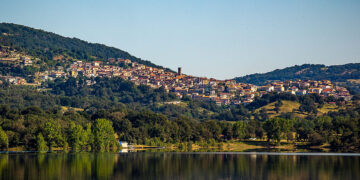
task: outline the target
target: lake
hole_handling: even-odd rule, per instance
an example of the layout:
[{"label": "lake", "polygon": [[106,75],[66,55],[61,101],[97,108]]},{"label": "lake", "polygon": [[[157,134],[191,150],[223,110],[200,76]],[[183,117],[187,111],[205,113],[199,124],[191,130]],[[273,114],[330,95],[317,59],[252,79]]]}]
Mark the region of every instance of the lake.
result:
[{"label": "lake", "polygon": [[0,154],[0,178],[3,179],[339,179],[343,180],[348,179],[360,179],[360,154],[312,153],[236,153],[232,152],[216,153],[207,152],[191,153],[161,152],[140,152],[118,153],[66,153],[62,152],[52,153],[19,152],[15,153],[4,153]]}]

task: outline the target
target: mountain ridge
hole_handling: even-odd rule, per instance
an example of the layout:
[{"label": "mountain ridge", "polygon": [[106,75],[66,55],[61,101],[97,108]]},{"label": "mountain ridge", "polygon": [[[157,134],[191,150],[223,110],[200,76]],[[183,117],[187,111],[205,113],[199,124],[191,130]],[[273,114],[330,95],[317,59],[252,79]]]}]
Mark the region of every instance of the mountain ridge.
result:
[{"label": "mountain ridge", "polygon": [[80,59],[90,61],[100,60],[105,62],[110,58],[116,58],[129,59],[135,62],[153,67],[162,68],[171,71],[171,70],[155,64],[149,61],[138,58],[125,51],[115,47],[113,47],[98,43],[93,43],[74,37],[66,37],[55,33],[18,24],[1,22],[0,25],[0,44],[23,50],[30,55],[37,56],[41,56],[42,59],[51,60],[58,55],[66,54],[75,59]]},{"label": "mountain ridge", "polygon": [[258,85],[263,85],[271,81],[278,81],[303,79],[316,80],[329,80],[337,82],[343,82],[349,79],[360,79],[360,63],[348,63],[341,65],[331,65],[327,66],[323,64],[307,64],[297,65],[280,69],[276,69],[272,71],[264,73],[256,73],[238,77],[233,78],[238,82],[247,83]]},{"label": "mountain ridge", "polygon": [[[48,65],[55,64],[58,62],[54,61],[59,55],[64,58],[62,55],[66,55],[65,58],[74,60],[78,59],[81,60],[94,61],[98,60],[108,62],[108,58],[116,58],[129,59],[135,62],[153,67],[162,68],[168,71],[172,71],[172,70],[134,56],[127,52],[115,47],[113,47],[98,43],[93,43],[74,37],[65,37],[52,32],[12,23],[4,23],[0,23],[0,45],[7,45],[24,51],[28,54],[45,60]],[[256,73],[233,78],[236,82],[248,83],[258,85],[263,85],[269,82],[278,80],[282,81],[289,80],[303,79],[316,80],[322,80],[324,79],[336,82],[345,82],[349,79],[360,79],[360,63],[350,63],[342,65],[333,65],[327,66],[323,64],[309,64],[297,65],[280,69],[276,69],[266,73]]]}]

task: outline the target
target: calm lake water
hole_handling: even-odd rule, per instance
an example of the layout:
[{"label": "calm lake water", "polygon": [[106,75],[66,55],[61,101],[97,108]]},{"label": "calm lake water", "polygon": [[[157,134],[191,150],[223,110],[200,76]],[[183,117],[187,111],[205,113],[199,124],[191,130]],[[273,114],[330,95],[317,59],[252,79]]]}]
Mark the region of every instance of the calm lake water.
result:
[{"label": "calm lake water", "polygon": [[360,154],[350,154],[302,153],[233,153],[184,153],[162,152],[135,152],[133,153],[48,153],[44,154],[34,153],[12,153],[0,154],[0,179],[342,179],[360,179]]}]

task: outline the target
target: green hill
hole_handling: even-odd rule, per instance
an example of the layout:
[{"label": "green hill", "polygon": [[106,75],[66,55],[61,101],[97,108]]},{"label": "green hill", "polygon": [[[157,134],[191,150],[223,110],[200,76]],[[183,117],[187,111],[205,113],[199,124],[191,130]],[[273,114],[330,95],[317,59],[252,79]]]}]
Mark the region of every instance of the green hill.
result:
[{"label": "green hill", "polygon": [[90,61],[98,60],[102,61],[106,61],[110,58],[119,58],[126,59],[146,65],[154,67],[162,67],[154,64],[149,61],[143,60],[129,54],[129,53],[113,47],[109,47],[103,44],[91,43],[75,38],[70,38],[61,36],[54,33],[32,28],[26,26],[9,23],[0,23],[0,45],[7,46],[26,52],[29,55],[40,58],[46,62],[48,62],[59,57],[65,57],[75,59]]},{"label": "green hill", "polygon": [[261,109],[265,109],[270,118],[277,116],[278,116],[282,113],[290,113],[296,110],[300,107],[300,103],[298,102],[292,101],[288,101],[284,100],[283,99],[282,104],[279,109],[280,109],[278,113],[274,110],[275,108],[275,103],[277,102],[273,102],[266,105],[255,110],[255,112],[259,112]]},{"label": "green hill", "polygon": [[259,73],[233,78],[238,82],[249,83],[259,85],[263,85],[268,83],[272,81],[281,80],[279,81],[292,80],[302,79],[317,80],[330,80],[336,82],[346,82],[351,79],[360,79],[360,63],[349,63],[351,64],[337,65],[327,66],[320,64],[308,64],[298,65],[281,69],[277,69],[273,71],[265,73]]},{"label": "green hill", "polygon": [[[301,112],[298,110],[301,105],[301,103],[294,101],[281,100],[282,104],[279,108],[279,110],[277,113],[275,110],[275,106],[276,102],[273,102],[259,108],[254,111],[256,112],[260,112],[261,109],[265,109],[267,114],[271,118],[278,116],[279,116],[284,113],[291,113],[293,112],[295,117],[301,118],[305,118],[305,117],[310,114],[302,112]],[[317,116],[321,116],[331,111],[339,111],[340,109],[344,109],[344,107],[340,107],[334,104],[324,104],[322,107],[318,108],[317,107],[318,114],[317,112]]]}]

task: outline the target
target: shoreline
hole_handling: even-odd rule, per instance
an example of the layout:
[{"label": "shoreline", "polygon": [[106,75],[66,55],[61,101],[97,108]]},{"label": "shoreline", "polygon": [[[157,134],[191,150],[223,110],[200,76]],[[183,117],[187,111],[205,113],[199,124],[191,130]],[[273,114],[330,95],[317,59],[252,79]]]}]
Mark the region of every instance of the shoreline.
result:
[{"label": "shoreline", "polygon": [[[123,150],[134,152],[145,151],[178,152],[267,152],[290,153],[353,153],[360,153],[360,150],[354,149],[348,147],[344,147],[332,148],[329,144],[325,144],[318,146],[312,146],[306,143],[302,142],[287,142],[282,141],[279,145],[275,145],[267,141],[230,141],[226,142],[217,142],[213,144],[205,144],[201,142],[185,142],[174,144],[165,144],[160,146],[154,145],[142,145],[136,144],[128,148],[121,148],[116,151],[103,151],[106,152],[120,152]],[[12,147],[5,149],[1,150],[0,152],[41,152],[36,150],[28,150],[23,147]],[[95,151],[74,151],[70,148],[65,150],[61,147],[58,147],[46,152],[97,152]]]}]

